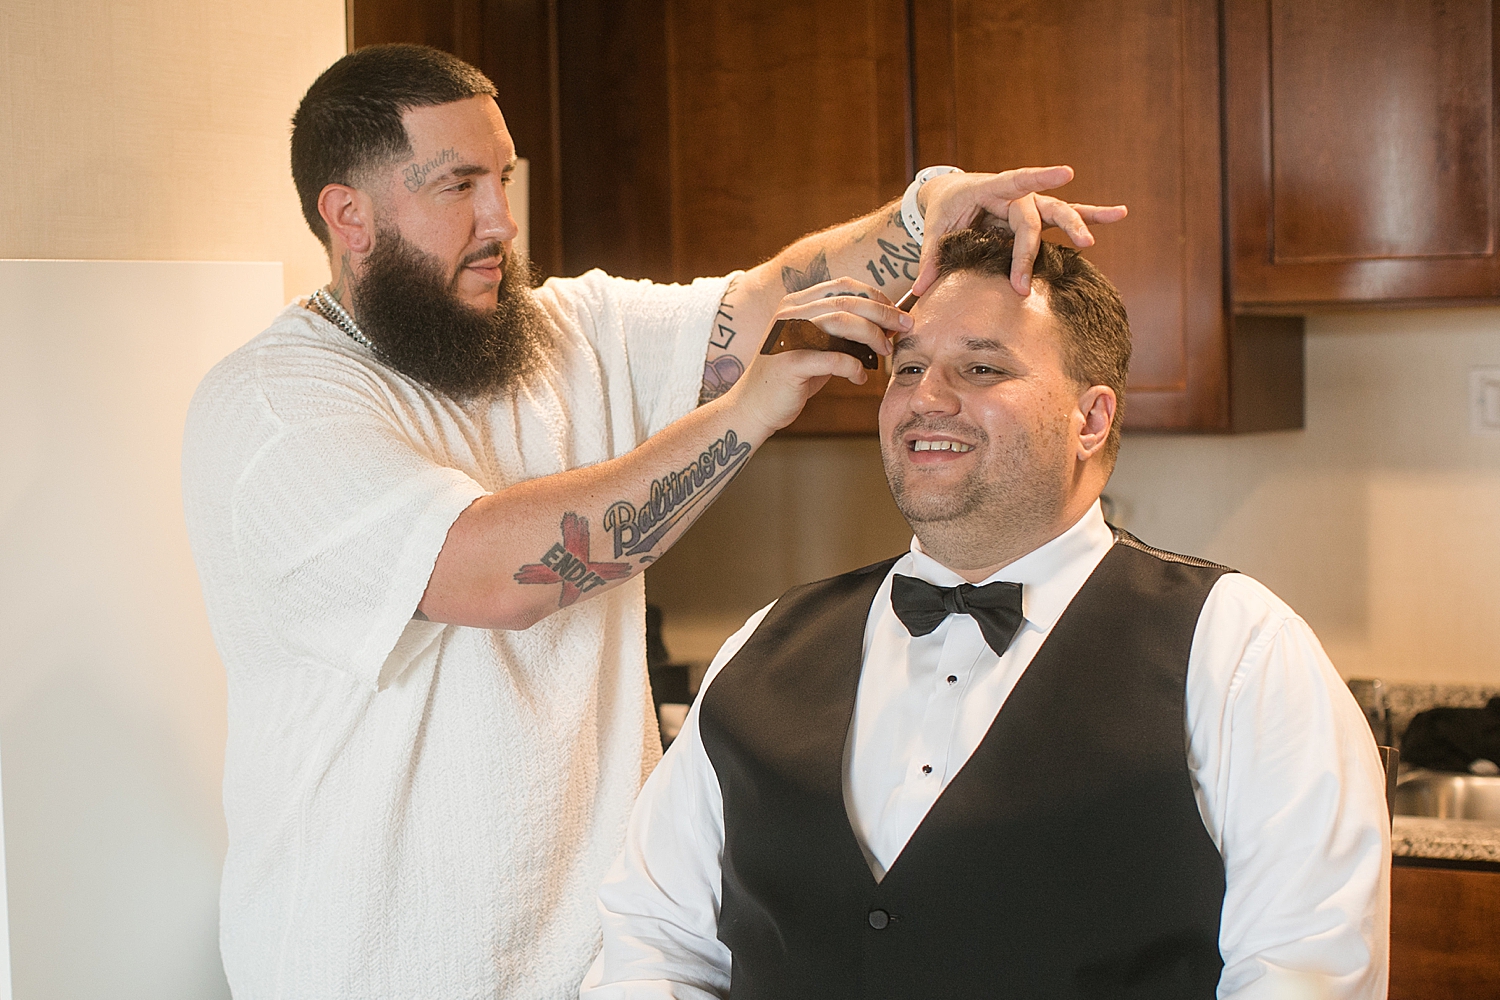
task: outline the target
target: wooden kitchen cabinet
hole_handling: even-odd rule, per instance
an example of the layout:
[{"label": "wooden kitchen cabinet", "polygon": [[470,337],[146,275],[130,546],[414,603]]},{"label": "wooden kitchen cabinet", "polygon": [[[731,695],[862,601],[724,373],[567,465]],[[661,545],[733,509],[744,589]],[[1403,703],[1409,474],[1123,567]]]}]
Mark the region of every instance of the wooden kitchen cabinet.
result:
[{"label": "wooden kitchen cabinet", "polygon": [[[596,265],[616,274],[681,281],[758,264],[807,232],[844,222],[900,195],[910,179],[905,0],[730,0],[702,3],[685,0],[578,1],[559,8],[565,265],[570,274]],[[885,377],[884,367],[862,387],[834,378],[784,434],[873,434]],[[736,335],[761,338],[764,330],[739,330]]]},{"label": "wooden kitchen cabinet", "polygon": [[1225,111],[1232,299],[1238,308],[1283,309],[1305,304],[1364,302],[1437,303],[1500,296],[1500,248],[1497,244],[1496,150],[1500,137],[1495,75],[1497,34],[1493,0],[1224,0]]},{"label": "wooden kitchen cabinet", "polygon": [[1101,229],[1087,255],[1121,289],[1135,343],[1125,408],[1125,428],[1159,430],[1260,430],[1302,426],[1302,322],[1294,318],[1236,318],[1225,307],[1218,3],[1213,0],[1079,0],[1063,4],[1037,4],[1023,0],[914,0],[914,82],[917,160],[979,169],[1001,165],[1069,163],[1078,176],[1062,193],[1071,201],[1129,204],[1129,219]]},{"label": "wooden kitchen cabinet", "polygon": [[1500,871],[1404,865],[1399,862],[1392,868],[1389,1000],[1455,1000],[1459,998],[1494,998],[1500,996]]}]

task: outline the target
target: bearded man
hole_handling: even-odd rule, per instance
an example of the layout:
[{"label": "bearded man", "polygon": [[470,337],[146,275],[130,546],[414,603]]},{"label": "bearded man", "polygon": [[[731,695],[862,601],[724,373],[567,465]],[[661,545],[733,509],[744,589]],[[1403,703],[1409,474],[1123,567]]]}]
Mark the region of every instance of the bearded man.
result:
[{"label": "bearded man", "polygon": [[601,890],[605,944],[583,990],[583,1000],[1038,998],[1375,1000],[1385,995],[1390,851],[1382,769],[1368,725],[1307,625],[1261,584],[1219,565],[1157,550],[1104,522],[1098,499],[1114,465],[1131,338],[1115,289],[1074,250],[1047,245],[1035,264],[1039,292],[1023,299],[1007,283],[1013,248],[1002,236],[964,232],[947,237],[937,255],[937,279],[913,310],[915,328],[898,333],[880,419],[882,455],[893,496],[916,535],[906,555],[792,591],[754,616],[719,652],[683,729],[639,798],[623,855]]},{"label": "bearded man", "polygon": [[185,437],[184,488],[189,531],[230,693],[224,800],[230,836],[221,896],[221,951],[236,998],[561,997],[573,994],[597,947],[596,885],[621,844],[631,803],[660,753],[645,671],[642,570],[676,540],[760,446],[831,376],[867,377],[848,354],[801,351],[754,357],[772,316],[803,318],[881,354],[910,319],[890,304],[915,275],[908,265],[880,292],[841,276],[862,272],[881,239],[914,258],[921,224],[941,233],[986,212],[1033,242],[1047,222],[1088,243],[1087,225],[1124,215],[1034,194],[1069,179],[1068,168],[938,176],[898,205],[801,241],[751,271],[676,287],[590,274],[530,289],[505,191],[516,156],[490,82],[469,65],[428,48],[394,45],[360,50],[338,61],[309,88],[293,122],[292,170],[307,222],[329,250],[332,280],[215,368],[196,392]]}]

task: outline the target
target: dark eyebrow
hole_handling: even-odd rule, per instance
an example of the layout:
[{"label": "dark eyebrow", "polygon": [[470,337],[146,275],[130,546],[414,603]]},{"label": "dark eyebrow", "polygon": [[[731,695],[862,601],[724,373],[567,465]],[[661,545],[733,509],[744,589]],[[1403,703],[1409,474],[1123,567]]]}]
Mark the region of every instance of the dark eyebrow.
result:
[{"label": "dark eyebrow", "polygon": [[[990,352],[1002,354],[1010,358],[1014,356],[1009,347],[999,341],[989,338],[966,338],[961,342],[964,349],[974,352]],[[906,351],[915,350],[920,347],[920,339],[914,335],[909,334],[897,341],[893,347],[893,357]]]}]

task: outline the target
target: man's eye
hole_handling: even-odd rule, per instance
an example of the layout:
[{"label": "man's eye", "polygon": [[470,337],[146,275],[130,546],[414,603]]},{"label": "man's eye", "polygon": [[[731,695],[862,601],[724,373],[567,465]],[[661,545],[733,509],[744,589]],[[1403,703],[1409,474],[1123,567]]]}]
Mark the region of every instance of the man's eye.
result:
[{"label": "man's eye", "polygon": [[509,186],[513,183],[515,178],[511,174],[502,175],[501,182],[503,186]]},{"label": "man's eye", "polygon": [[447,191],[460,192],[469,190],[472,186],[472,182],[464,181],[446,188]]},{"label": "man's eye", "polygon": [[895,370],[895,374],[921,374],[923,370],[919,365],[909,363],[898,366]]}]

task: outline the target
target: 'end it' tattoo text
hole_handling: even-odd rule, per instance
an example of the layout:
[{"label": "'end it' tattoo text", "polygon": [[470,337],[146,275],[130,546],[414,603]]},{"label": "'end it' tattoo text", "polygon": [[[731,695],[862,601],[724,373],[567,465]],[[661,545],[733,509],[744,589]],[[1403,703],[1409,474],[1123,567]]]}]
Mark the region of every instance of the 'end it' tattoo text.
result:
[{"label": "'end it' tattoo text", "polygon": [[538,563],[524,565],[513,577],[520,584],[563,584],[558,607],[567,607],[574,603],[584,594],[611,581],[628,577],[633,569],[629,563],[609,562],[590,562],[589,526],[587,519],[569,511],[563,515],[561,525],[562,541],[551,546]]}]

